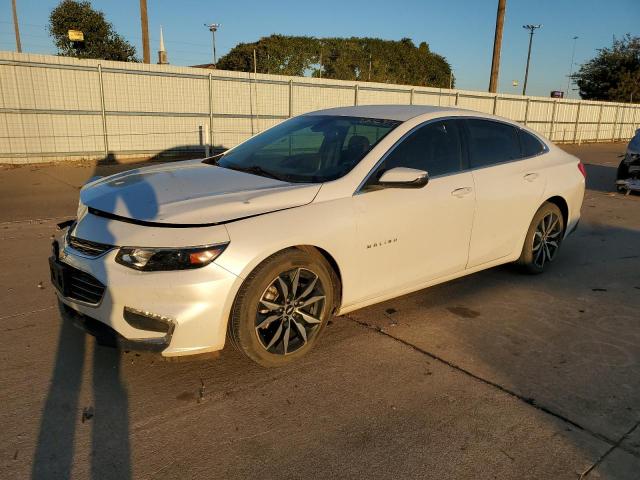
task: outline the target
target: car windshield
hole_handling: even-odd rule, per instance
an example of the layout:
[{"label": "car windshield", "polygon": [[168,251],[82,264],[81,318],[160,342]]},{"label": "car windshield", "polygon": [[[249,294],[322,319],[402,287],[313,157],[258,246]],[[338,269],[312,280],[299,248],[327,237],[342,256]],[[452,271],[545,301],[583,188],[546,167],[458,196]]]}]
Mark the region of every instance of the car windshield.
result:
[{"label": "car windshield", "polygon": [[383,138],[401,122],[389,120],[341,116],[308,115],[290,119],[254,137],[219,157],[207,162],[223,167],[290,182],[301,183],[319,183],[337,179],[345,175]]}]

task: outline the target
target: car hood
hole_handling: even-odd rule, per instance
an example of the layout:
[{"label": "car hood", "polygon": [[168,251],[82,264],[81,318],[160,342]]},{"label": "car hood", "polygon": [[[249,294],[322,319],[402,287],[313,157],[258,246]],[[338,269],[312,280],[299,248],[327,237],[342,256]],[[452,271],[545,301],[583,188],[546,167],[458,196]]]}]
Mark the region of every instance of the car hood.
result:
[{"label": "car hood", "polygon": [[137,169],[93,181],[82,188],[80,195],[81,202],[90,208],[109,215],[142,222],[164,223],[175,225],[210,225],[284,209],[305,205],[313,200],[320,188],[320,184],[295,184],[210,165],[197,160]]}]

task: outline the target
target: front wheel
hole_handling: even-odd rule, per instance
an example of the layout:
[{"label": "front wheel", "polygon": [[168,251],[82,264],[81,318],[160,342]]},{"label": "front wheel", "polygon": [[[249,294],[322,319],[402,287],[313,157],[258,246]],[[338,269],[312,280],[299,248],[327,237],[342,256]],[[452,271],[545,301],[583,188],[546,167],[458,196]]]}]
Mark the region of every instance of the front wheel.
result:
[{"label": "front wheel", "polygon": [[525,241],[521,255],[517,263],[523,267],[527,272],[536,274],[541,273],[555,260],[561,244],[564,232],[564,222],[562,213],[556,205],[546,201],[539,209],[534,216],[526,236]]},{"label": "front wheel", "polygon": [[313,346],[333,312],[336,279],[332,269],[320,254],[314,251],[305,251],[297,249],[289,249],[273,255],[261,263],[246,279],[235,300],[228,326],[228,336],[237,349],[262,366],[271,367],[281,366],[306,354]]}]

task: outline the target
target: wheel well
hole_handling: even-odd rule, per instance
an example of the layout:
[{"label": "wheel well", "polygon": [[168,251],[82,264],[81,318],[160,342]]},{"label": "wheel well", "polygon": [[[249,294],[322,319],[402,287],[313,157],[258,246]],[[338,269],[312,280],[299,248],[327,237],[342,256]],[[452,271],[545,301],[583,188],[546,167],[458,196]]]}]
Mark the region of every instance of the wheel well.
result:
[{"label": "wheel well", "polygon": [[305,251],[313,251],[319,253],[327,262],[329,264],[335,275],[338,283],[335,286],[335,294],[334,296],[336,303],[334,307],[334,312],[337,312],[342,302],[342,276],[337,262],[329,252],[319,247],[311,245],[300,245],[293,247]]},{"label": "wheel well", "polygon": [[564,229],[566,230],[569,217],[568,205],[565,199],[560,196],[553,196],[545,201],[555,205],[559,208],[561,212],[563,217]]}]

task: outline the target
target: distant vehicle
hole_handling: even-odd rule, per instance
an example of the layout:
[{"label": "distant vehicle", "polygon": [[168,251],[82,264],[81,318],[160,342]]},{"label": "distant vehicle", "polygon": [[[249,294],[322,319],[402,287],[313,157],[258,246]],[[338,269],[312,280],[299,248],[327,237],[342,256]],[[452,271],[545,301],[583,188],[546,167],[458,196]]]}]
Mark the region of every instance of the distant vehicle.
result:
[{"label": "distant vehicle", "polygon": [[77,220],[56,240],[50,266],[59,298],[94,334],[106,328],[126,344],[155,347],[168,357],[222,350],[226,336],[244,354],[263,366],[278,366],[304,355],[313,345],[331,317],[497,265],[516,262],[529,272],[540,273],[555,260],[563,240],[578,224],[585,185],[585,172],[581,162],[524,126],[491,115],[450,108],[390,105],[337,108],[309,113],[287,120],[216,157],[141,168],[94,181],[81,188]]},{"label": "distant vehicle", "polygon": [[619,192],[627,194],[631,192],[640,192],[640,129],[638,129],[629,143],[624,157],[617,170],[616,186]]}]

